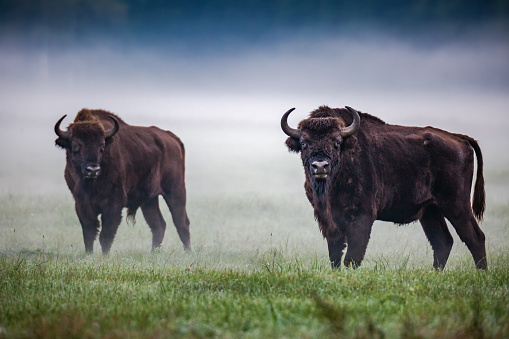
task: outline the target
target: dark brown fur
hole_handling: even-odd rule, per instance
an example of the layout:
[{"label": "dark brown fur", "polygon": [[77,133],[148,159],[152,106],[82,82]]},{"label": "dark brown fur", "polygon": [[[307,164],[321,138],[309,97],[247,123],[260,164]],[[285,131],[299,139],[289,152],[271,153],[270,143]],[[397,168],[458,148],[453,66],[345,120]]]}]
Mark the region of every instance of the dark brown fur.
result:
[{"label": "dark brown fur", "polygon": [[[99,239],[103,253],[108,253],[122,218],[122,208],[128,207],[128,217],[133,221],[137,210],[140,206],[144,216],[152,232],[152,251],[163,242],[166,225],[159,208],[158,198],[161,194],[170,209],[175,226],[185,249],[190,249],[189,221],[186,211],[186,191],[184,179],[185,165],[185,153],[183,144],[179,138],[171,132],[162,130],[156,127],[142,127],[129,125],[112,113],[101,110],[82,109],[77,115],[73,123],[69,125],[67,131],[71,133],[70,140],[57,138],[56,144],[66,150],[67,163],[65,170],[65,180],[75,200],[76,211],[82,227],[86,252],[91,253],[97,234],[101,228]],[[100,165],[100,174],[92,179],[84,177],[84,166],[90,163]],[[110,116],[114,116],[119,121],[119,131],[109,139],[105,139],[105,131],[115,126]],[[101,224],[97,218],[101,214]]]},{"label": "dark brown fur", "polygon": [[[290,137],[285,142],[290,151],[300,152],[306,176],[305,187],[306,194],[313,207],[321,232],[328,242],[330,259],[333,267],[340,267],[344,248],[348,245],[345,261],[346,266],[359,266],[363,260],[374,220],[380,220],[403,224],[419,220],[434,252],[434,268],[444,268],[453,244],[453,239],[447,227],[445,217],[449,220],[462,240],[470,250],[477,268],[487,269],[485,238],[475,219],[482,219],[485,203],[482,154],[477,142],[468,136],[450,133],[433,127],[410,127],[387,124],[378,118],[365,113],[360,113],[360,129],[353,135],[342,139],[338,134],[338,128],[352,123],[352,114],[346,109],[333,109],[323,106],[309,114],[309,118],[301,121],[298,127],[301,133],[300,140]],[[326,180],[317,180],[311,173],[311,163],[315,159],[330,161],[330,174]],[[474,153],[477,158],[477,171],[473,197],[473,206],[469,205],[474,166]],[[335,148],[332,143],[340,139],[340,146]]]}]

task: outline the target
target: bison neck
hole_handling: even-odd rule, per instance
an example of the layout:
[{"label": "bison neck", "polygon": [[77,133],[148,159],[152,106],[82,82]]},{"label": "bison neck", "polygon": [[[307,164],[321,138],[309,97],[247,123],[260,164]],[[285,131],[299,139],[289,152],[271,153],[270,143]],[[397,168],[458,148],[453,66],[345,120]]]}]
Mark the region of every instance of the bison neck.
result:
[{"label": "bison neck", "polygon": [[314,214],[315,218],[318,222],[321,231],[324,238],[328,240],[336,240],[341,237],[341,233],[337,226],[333,220],[331,212],[330,195],[329,193],[331,186],[330,180],[317,180],[313,178],[311,181],[313,188],[313,200]]},{"label": "bison neck", "polygon": [[113,199],[118,198],[118,189],[115,189],[115,185],[113,185],[111,180],[105,176],[100,176],[95,179],[83,179],[76,182],[77,186],[74,191],[78,194],[80,198],[85,199],[89,199],[97,201],[101,201],[101,199],[106,199],[110,200]]},{"label": "bison neck", "polygon": [[315,180],[312,176],[308,175],[309,189],[308,196],[311,198],[314,209],[315,218],[318,222],[323,236],[330,241],[336,241],[344,236],[343,232],[348,225],[354,221],[357,216],[367,213],[371,214],[375,207],[372,199],[375,193],[372,189],[372,177],[367,173],[363,172],[357,162],[344,160],[349,158],[357,159],[362,158],[357,155],[356,157],[348,156],[344,156],[340,166],[334,169],[326,180]]},{"label": "bison neck", "polygon": [[105,189],[100,190],[103,186],[99,179],[83,179],[77,183],[80,186],[76,190],[79,194],[82,199],[95,199],[99,196],[105,195],[102,193],[107,191]]}]

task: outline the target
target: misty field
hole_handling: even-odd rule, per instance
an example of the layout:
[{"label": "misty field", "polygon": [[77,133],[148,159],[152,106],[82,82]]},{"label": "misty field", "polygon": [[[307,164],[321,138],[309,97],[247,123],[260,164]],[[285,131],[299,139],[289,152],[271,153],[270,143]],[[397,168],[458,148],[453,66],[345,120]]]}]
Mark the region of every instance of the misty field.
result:
[{"label": "misty field", "polygon": [[[440,273],[432,269],[432,252],[418,223],[402,226],[376,222],[365,261],[360,269],[330,270],[325,242],[321,237],[302,192],[289,195],[254,192],[250,194],[233,192],[215,196],[208,193],[191,194],[188,208],[191,221],[193,253],[184,253],[173,226],[169,223],[162,248],[154,254],[149,253],[151,242],[150,231],[140,213],[134,226],[122,223],[109,256],[102,256],[97,242],[94,255],[85,256],[80,227],[69,194],[39,195],[5,193],[0,198],[0,338],[87,338],[104,337],[109,338],[214,337],[222,338],[287,337],[423,338],[432,337],[467,338],[506,338],[509,334],[509,267],[508,240],[509,208],[506,198],[509,176],[504,172],[494,172],[487,177],[489,198],[487,212],[482,227],[487,236],[489,270],[485,272],[475,270],[473,261],[465,246],[452,230],[455,242],[446,270]],[[165,218],[169,220],[167,209],[163,208]]]},{"label": "misty field", "polygon": [[[139,211],[134,226],[122,221],[109,256],[102,256],[97,240],[94,255],[85,256],[81,229],[74,210],[74,203],[63,179],[64,152],[54,147],[53,121],[48,117],[32,123],[6,119],[0,133],[3,161],[0,167],[0,338],[162,338],[166,337],[269,338],[353,337],[358,338],[504,338],[509,336],[509,203],[509,173],[504,166],[493,166],[507,161],[491,145],[502,136],[503,123],[494,133],[471,133],[470,125],[460,130],[479,137],[485,156],[487,210],[481,226],[487,237],[488,271],[480,272],[475,269],[470,253],[451,228],[455,243],[444,272],[433,271],[431,249],[418,222],[403,226],[380,222],[375,223],[365,259],[360,269],[330,270],[326,242],[322,239],[303,189],[303,172],[298,156],[287,152],[278,124],[231,124],[222,127],[211,121],[190,127],[164,120],[154,122],[177,133],[186,143],[187,164],[188,212],[191,223],[192,253],[184,253],[166,206],[160,205],[168,225],[162,248],[150,255],[151,233]],[[12,152],[9,147],[19,130],[29,137],[17,145],[22,152]]]},{"label": "misty field", "polygon": [[[390,123],[413,125],[434,125],[454,132],[468,134],[479,140],[484,157],[487,200],[487,210],[481,226],[487,237],[488,271],[478,272],[466,247],[451,228],[454,244],[445,272],[435,272],[432,268],[432,251],[418,222],[404,226],[375,222],[364,262],[360,269],[332,271],[328,261],[327,244],[322,238],[303,190],[304,174],[299,156],[288,153],[278,121],[290,103],[299,107],[289,122],[294,127],[314,106],[307,102],[330,102],[322,98],[291,100],[269,100],[234,98],[224,108],[221,99],[204,96],[205,100],[188,108],[192,112],[206,112],[200,117],[178,115],[188,111],[182,106],[168,114],[164,97],[157,96],[149,111],[109,101],[94,106],[112,110],[131,124],[158,126],[175,132],[184,142],[186,149],[186,173],[192,252],[184,253],[166,207],[161,204],[168,227],[161,249],[150,255],[151,233],[139,211],[135,225],[121,224],[109,256],[102,257],[97,240],[94,255],[85,256],[81,229],[74,208],[74,203],[63,178],[66,154],[54,146],[54,123],[65,113],[72,115],[78,112],[64,101],[61,109],[45,108],[43,114],[30,116],[27,109],[4,109],[0,130],[0,338],[96,338],[157,338],[161,337],[274,338],[356,337],[361,338],[504,338],[509,336],[509,244],[509,160],[505,151],[507,140],[506,96],[472,97],[448,93],[428,101],[419,96],[408,97],[393,110],[388,103],[397,99],[364,100],[360,95],[349,99],[354,107],[377,115]],[[475,114],[464,115],[472,106],[474,111],[486,110],[486,118],[480,125]],[[233,108],[244,106],[242,116]],[[382,107],[370,111],[369,105]]]}]

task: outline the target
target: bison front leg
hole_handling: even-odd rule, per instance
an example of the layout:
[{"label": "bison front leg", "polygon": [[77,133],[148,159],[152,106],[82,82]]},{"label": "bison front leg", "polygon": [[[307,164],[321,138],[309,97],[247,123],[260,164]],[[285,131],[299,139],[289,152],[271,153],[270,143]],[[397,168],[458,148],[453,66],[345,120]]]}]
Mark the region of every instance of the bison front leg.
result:
[{"label": "bison front leg", "polygon": [[102,228],[100,234],[99,239],[102,249],[103,254],[108,254],[119,226],[121,222],[122,216],[122,208],[117,206],[116,208],[111,208],[107,211],[103,211],[101,216],[102,222]]},{"label": "bison front leg", "polygon": [[85,253],[89,254],[93,253],[93,244],[96,238],[99,226],[98,219],[96,225],[91,225],[91,223],[87,223],[87,225],[82,224],[82,229],[84,241],[85,249]]},{"label": "bison front leg", "polygon": [[364,258],[369,240],[373,222],[375,221],[370,218],[366,217],[356,219],[353,223],[349,223],[346,228],[347,248],[344,264],[348,267],[356,268],[360,266]]},{"label": "bison front leg", "polygon": [[75,205],[77,215],[79,220],[82,227],[83,236],[85,248],[85,253],[89,254],[93,253],[93,245],[96,238],[99,227],[98,213],[96,213],[83,204],[77,203]]},{"label": "bison front leg", "polygon": [[332,269],[339,269],[341,265],[341,261],[343,253],[343,251],[345,247],[346,246],[344,237],[342,237],[336,240],[327,240],[328,242],[329,257],[330,259]]}]

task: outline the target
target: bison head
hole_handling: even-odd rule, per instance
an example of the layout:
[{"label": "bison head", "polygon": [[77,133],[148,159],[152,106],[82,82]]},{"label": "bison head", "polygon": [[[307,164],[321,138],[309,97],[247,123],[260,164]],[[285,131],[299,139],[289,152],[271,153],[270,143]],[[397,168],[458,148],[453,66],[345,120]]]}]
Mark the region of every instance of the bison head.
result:
[{"label": "bison head", "polygon": [[358,112],[350,107],[346,107],[353,117],[352,125],[346,126],[343,120],[337,116],[313,117],[301,121],[297,129],[291,128],[288,124],[287,120],[289,115],[295,108],[288,110],[283,116],[281,120],[282,131],[290,137],[285,141],[290,151],[300,152],[302,161],[308,178],[314,185],[316,193],[325,192],[327,185],[325,185],[328,178],[334,175],[339,167],[341,152],[341,145],[344,139],[354,134],[360,128],[360,118]]},{"label": "bison head", "polygon": [[111,143],[113,136],[119,131],[119,123],[117,119],[110,115],[110,117],[113,121],[114,126],[108,130],[104,130],[103,126],[97,121],[79,121],[74,123],[69,126],[67,131],[60,130],[61,121],[67,116],[65,115],[58,120],[55,126],[55,132],[58,137],[55,142],[59,146],[66,149],[68,165],[72,166],[77,172],[82,174],[87,179],[94,179],[98,177],[101,171],[102,156],[106,146]]}]

